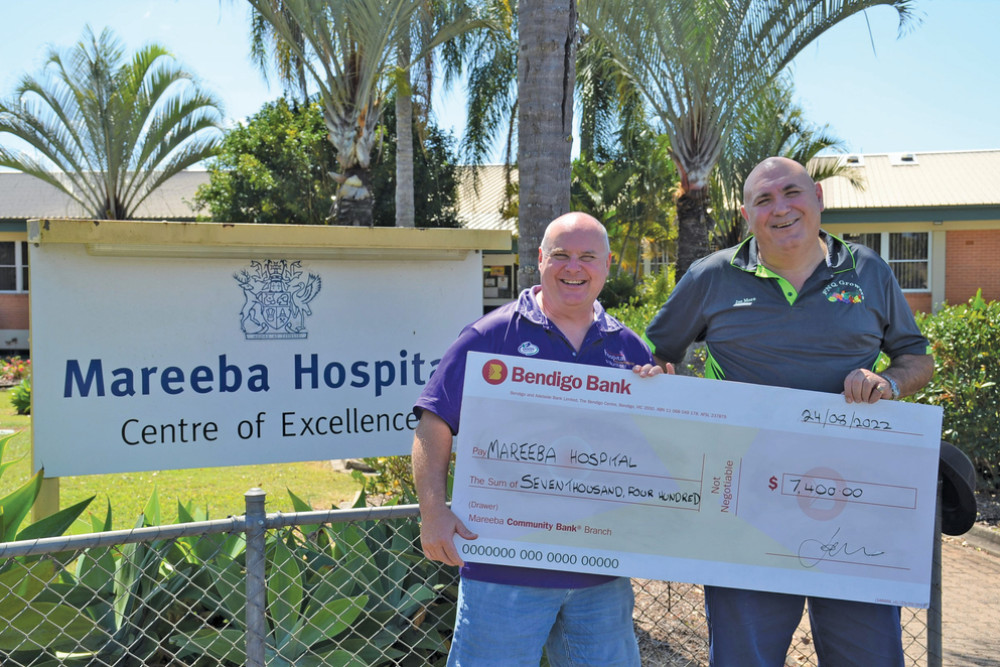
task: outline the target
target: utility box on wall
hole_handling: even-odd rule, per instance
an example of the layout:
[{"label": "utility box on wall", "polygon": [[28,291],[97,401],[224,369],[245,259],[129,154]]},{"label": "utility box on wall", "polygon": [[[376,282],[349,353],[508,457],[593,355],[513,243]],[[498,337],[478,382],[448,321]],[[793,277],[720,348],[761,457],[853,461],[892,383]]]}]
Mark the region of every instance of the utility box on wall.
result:
[{"label": "utility box on wall", "polygon": [[46,477],[148,470],[286,462],[409,453],[415,422],[409,410],[440,357],[464,325],[482,314],[482,249],[509,249],[509,233],[488,231],[184,223],[41,220],[28,223],[31,256],[34,468],[45,467]]}]

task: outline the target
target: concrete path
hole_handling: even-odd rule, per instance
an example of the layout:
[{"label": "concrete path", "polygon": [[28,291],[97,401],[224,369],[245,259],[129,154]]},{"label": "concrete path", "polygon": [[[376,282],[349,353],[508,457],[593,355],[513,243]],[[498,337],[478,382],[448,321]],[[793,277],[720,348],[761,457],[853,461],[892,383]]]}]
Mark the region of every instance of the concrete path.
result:
[{"label": "concrete path", "polygon": [[1000,534],[977,525],[975,530],[962,537],[944,537],[942,547],[943,662],[946,667],[1000,667]]}]

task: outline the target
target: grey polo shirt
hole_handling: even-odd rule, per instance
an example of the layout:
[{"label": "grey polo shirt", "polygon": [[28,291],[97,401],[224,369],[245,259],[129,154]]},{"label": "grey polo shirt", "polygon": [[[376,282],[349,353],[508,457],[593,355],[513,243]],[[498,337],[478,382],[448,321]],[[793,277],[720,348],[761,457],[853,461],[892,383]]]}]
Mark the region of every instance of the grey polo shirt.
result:
[{"label": "grey polo shirt", "polygon": [[840,393],[846,376],[856,368],[873,368],[881,350],[892,359],[904,354],[926,355],[928,341],[922,336],[890,267],[872,250],[820,232],[827,246],[827,262],[818,266],[799,291],[758,262],[757,245],[753,237],[732,248],[717,252],[694,262],[645,331],[657,357],[675,363],[681,361],[690,342],[704,341],[709,349],[705,376],[749,383]]}]

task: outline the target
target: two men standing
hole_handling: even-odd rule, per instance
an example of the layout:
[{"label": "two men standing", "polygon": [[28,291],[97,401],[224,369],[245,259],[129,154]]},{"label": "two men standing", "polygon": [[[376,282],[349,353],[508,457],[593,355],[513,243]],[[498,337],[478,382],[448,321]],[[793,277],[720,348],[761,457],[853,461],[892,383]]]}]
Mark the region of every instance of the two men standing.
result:
[{"label": "two men standing", "polygon": [[[915,392],[931,378],[934,363],[890,268],[873,251],[832,237],[821,230],[822,191],[801,165],[783,158],[768,158],[754,169],[745,183],[743,213],[752,236],[739,245],[695,262],[645,332],[660,368],[650,365],[649,351],[635,335],[603,311],[596,299],[611,264],[606,235],[599,222],[582,214],[565,215],[550,224],[538,253],[542,284],[523,292],[519,300],[469,325],[445,355],[414,408],[421,418],[414,442],[414,473],[421,506],[423,547],[428,557],[448,564],[463,565],[451,540],[476,538],[445,505],[445,479],[453,434],[458,432],[465,352],[472,350],[506,354],[539,354],[540,358],[621,367],[620,358],[635,361],[634,372],[645,378],[674,368],[692,342],[703,341],[708,349],[706,377],[843,394],[847,402],[875,403]],[[639,665],[631,623],[632,596],[627,579],[469,563],[463,566],[456,634],[448,665],[537,665],[544,645],[552,665]],[[707,586],[705,595],[713,666],[781,666],[802,613],[804,597]],[[810,597],[809,610],[820,665],[903,665],[898,607]],[[872,370],[881,351],[890,356],[891,366],[881,375]]]}]

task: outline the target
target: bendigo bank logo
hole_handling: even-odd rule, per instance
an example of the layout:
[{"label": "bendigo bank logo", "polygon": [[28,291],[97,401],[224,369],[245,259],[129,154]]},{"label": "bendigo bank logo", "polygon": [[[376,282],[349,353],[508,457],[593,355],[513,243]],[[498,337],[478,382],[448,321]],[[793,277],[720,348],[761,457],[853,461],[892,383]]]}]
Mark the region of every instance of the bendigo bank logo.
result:
[{"label": "bendigo bank logo", "polygon": [[491,359],[485,363],[482,370],[482,374],[485,381],[492,385],[499,385],[507,378],[508,372],[506,365],[502,361],[495,359]]},{"label": "bendigo bank logo", "polygon": [[[607,393],[631,395],[631,381],[626,379],[609,380],[596,375],[589,374],[583,377],[557,370],[547,373],[531,371],[516,365],[509,371],[509,378],[512,383],[520,383],[554,388],[564,392],[579,390]],[[500,359],[491,359],[483,364],[482,375],[485,381],[492,385],[499,385],[508,379],[508,368]]]}]

